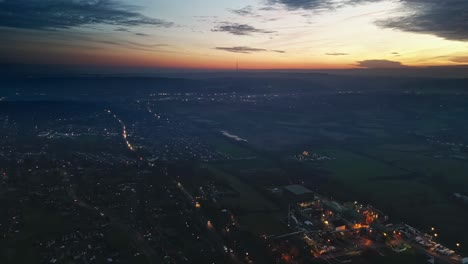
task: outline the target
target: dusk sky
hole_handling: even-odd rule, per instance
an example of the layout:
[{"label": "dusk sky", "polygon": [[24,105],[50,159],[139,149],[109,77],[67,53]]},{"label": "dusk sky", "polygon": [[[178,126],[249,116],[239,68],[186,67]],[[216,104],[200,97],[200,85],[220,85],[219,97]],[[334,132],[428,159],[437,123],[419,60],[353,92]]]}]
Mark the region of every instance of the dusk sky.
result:
[{"label": "dusk sky", "polygon": [[0,0],[0,60],[9,63],[123,66],[177,68],[232,69],[238,61],[241,68],[258,69],[318,69],[322,68],[385,67],[460,65],[468,64],[468,0],[384,0],[380,1],[358,0],[126,0]]}]

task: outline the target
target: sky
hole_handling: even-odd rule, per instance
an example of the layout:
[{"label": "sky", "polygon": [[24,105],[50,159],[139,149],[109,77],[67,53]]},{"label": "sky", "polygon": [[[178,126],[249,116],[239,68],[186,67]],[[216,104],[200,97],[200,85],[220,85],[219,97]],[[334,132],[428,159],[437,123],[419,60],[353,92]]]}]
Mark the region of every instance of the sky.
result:
[{"label": "sky", "polygon": [[395,68],[437,66],[455,66],[468,64],[468,1],[462,0],[217,0],[0,0],[0,62],[25,64],[72,65],[204,69],[234,69],[237,63],[241,69],[326,69],[361,68]]}]

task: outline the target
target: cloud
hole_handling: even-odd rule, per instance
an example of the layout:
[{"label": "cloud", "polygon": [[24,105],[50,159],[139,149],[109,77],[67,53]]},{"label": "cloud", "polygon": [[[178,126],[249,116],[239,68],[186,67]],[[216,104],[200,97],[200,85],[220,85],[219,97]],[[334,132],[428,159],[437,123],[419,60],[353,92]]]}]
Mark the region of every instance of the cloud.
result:
[{"label": "cloud", "polygon": [[397,61],[383,60],[364,60],[362,61],[358,61],[356,66],[366,68],[400,68],[409,67],[402,64],[402,63]]},{"label": "cloud", "polygon": [[[434,35],[451,40],[468,41],[468,10],[468,0],[396,0],[401,6],[400,11],[402,15],[376,21],[377,25],[383,28],[390,28],[410,32],[429,34]],[[328,11],[338,9],[342,7],[382,1],[383,0],[281,0],[267,0],[267,5],[275,7],[282,6],[290,10],[301,9],[315,11]]]},{"label": "cloud", "polygon": [[269,6],[265,6],[258,9],[261,11],[278,11],[281,9],[276,8],[278,7]]},{"label": "cloud", "polygon": [[243,46],[236,46],[234,47],[217,47],[214,49],[221,50],[236,53],[240,53],[249,54],[255,52],[261,52],[268,51],[265,49],[254,48]]},{"label": "cloud", "polygon": [[333,56],[342,56],[349,55],[348,53],[334,52],[332,53],[326,53],[326,55]]},{"label": "cloud", "polygon": [[121,28],[116,28],[115,31],[122,32],[132,32],[127,28],[119,27]]},{"label": "cloud", "polygon": [[357,5],[363,3],[368,3],[377,2],[383,0],[267,0],[268,8],[272,6],[282,6],[288,9],[292,10],[299,9],[319,11],[327,11],[337,9],[341,7],[352,5]]},{"label": "cloud", "polygon": [[132,41],[106,40],[94,40],[93,42],[102,44],[109,45],[124,47],[130,49],[141,50],[157,52],[168,52],[167,48],[173,48],[173,47],[167,44],[159,44],[161,43],[153,44],[143,43]]},{"label": "cloud", "polygon": [[380,27],[391,28],[411,32],[431,34],[447,39],[452,40],[468,41],[468,1],[464,0],[402,0],[403,6],[403,11],[407,11],[405,15],[389,19],[381,20],[376,22]]},{"label": "cloud", "polygon": [[284,6],[288,8],[289,9],[329,9],[333,7],[333,1],[329,0],[268,0],[269,5],[270,4],[277,5],[279,4]]},{"label": "cloud", "polygon": [[237,9],[227,9],[231,12],[237,15],[244,16],[250,16],[255,15],[252,5],[251,7],[250,5],[243,8]]},{"label": "cloud", "polygon": [[235,35],[239,35],[243,36],[246,35],[250,35],[254,33],[265,33],[263,34],[275,33],[275,31],[264,30],[262,29],[258,29],[254,27],[247,24],[230,23],[226,22],[222,22],[221,25],[217,26],[216,28],[212,29],[212,31],[217,32],[226,32]]},{"label": "cloud", "polygon": [[235,46],[231,47],[217,47],[214,49],[230,52],[237,53],[250,54],[256,52],[269,52],[282,53],[286,53],[286,51],[280,50],[270,50],[259,48],[255,48],[244,46]]},{"label": "cloud", "polygon": [[451,61],[454,62],[466,64],[468,63],[468,56],[458,56],[460,57],[455,57],[451,58]]},{"label": "cloud", "polygon": [[13,28],[42,30],[47,29],[65,29],[89,25],[96,25],[103,24],[124,27],[140,26],[145,25],[149,26],[166,27],[173,26],[173,23],[158,19],[148,17],[140,13],[138,8],[134,6],[121,4],[113,0],[4,0],[0,2],[0,27],[8,27]]}]

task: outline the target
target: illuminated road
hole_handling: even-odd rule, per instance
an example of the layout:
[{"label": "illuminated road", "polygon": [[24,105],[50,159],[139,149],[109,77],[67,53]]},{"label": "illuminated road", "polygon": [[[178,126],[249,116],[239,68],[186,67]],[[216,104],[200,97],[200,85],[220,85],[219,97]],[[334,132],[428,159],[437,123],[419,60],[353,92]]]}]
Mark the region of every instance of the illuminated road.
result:
[{"label": "illuminated road", "polygon": [[[198,216],[198,218],[201,224],[206,223],[206,227],[209,232],[207,233],[211,239],[217,247],[222,253],[225,249],[229,248],[224,244],[224,241],[222,237],[218,232],[214,226],[212,225],[211,221],[206,219],[204,215],[201,212]],[[183,186],[180,182],[176,182],[178,189],[182,192],[189,202],[189,203],[193,205],[195,203],[195,199],[193,197]],[[228,253],[234,263],[238,264],[242,263],[237,256],[232,250],[230,253]]]},{"label": "illuminated road", "polygon": [[[135,149],[131,143],[129,142],[128,137],[126,126],[122,120],[118,118],[116,114],[113,114],[113,117],[119,122],[122,127],[122,138],[124,139],[126,146],[127,144],[128,149],[134,152],[135,152]],[[112,114],[113,113],[109,110],[106,111],[110,114]]]}]

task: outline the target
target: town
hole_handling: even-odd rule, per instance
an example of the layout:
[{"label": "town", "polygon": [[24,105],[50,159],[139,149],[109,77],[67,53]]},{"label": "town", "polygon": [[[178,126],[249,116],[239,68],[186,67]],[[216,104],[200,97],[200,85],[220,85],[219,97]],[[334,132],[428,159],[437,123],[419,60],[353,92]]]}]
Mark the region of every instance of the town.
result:
[{"label": "town", "polygon": [[[359,100],[364,108],[383,107],[372,104],[373,94],[330,91],[309,94],[300,90],[279,92],[267,84],[257,89],[192,92],[164,91],[133,95],[123,101],[111,96],[102,101],[2,101],[0,117],[0,205],[5,213],[0,216],[0,263],[298,263],[466,263],[467,245],[464,218],[467,192],[464,188],[466,141],[452,130],[434,131],[431,127],[419,133],[416,123],[404,131],[394,128],[394,123],[408,125],[389,104],[384,112],[363,119],[364,112],[359,109],[347,112],[337,108]],[[408,108],[427,99],[412,97]],[[462,101],[453,104],[456,112],[467,106]],[[398,137],[388,135],[381,127],[392,130]],[[408,96],[400,91],[395,91],[393,97]],[[460,142],[455,145],[443,142]]]}]

